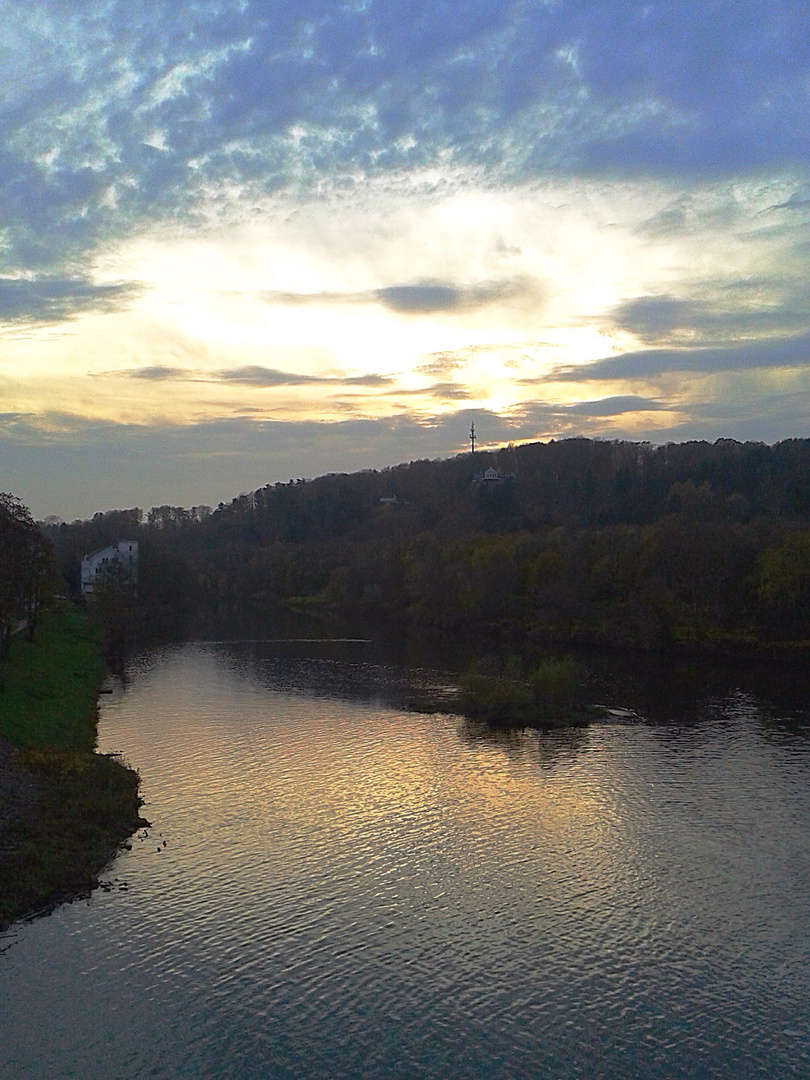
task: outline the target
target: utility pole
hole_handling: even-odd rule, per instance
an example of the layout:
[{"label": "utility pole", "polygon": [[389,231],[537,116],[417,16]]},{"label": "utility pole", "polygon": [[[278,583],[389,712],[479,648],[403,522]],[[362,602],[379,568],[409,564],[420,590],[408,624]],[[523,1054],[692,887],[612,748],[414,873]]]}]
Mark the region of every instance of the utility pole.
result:
[{"label": "utility pole", "polygon": [[475,450],[475,445],[476,439],[475,426],[474,421],[472,421],[469,435],[471,446],[471,452],[474,456]]}]

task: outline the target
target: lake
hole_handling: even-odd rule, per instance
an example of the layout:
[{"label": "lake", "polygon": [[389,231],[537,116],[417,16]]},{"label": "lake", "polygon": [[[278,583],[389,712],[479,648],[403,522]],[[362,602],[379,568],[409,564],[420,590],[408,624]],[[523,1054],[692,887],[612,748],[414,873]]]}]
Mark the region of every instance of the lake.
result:
[{"label": "lake", "polygon": [[750,675],[635,659],[620,669],[617,658],[600,658],[594,691],[604,703],[641,713],[578,730],[493,732],[450,715],[407,712],[408,695],[453,681],[440,657],[398,663],[368,641],[193,642],[153,651],[133,662],[128,686],[101,700],[100,749],[119,752],[142,773],[146,817],[152,822],[112,864],[95,894],[0,937],[0,1076],[11,1080],[211,1077],[288,1079],[602,1078],[803,1077],[810,1075],[810,739],[805,692],[786,677],[755,686]]}]

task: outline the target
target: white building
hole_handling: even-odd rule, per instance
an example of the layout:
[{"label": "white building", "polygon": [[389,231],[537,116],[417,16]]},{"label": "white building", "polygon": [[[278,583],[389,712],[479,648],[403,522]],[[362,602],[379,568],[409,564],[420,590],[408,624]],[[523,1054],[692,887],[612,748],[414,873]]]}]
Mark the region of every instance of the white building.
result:
[{"label": "white building", "polygon": [[96,551],[83,557],[81,565],[81,590],[83,595],[91,594],[98,583],[108,577],[127,583],[136,584],[138,576],[138,541],[119,539],[115,544]]},{"label": "white building", "polygon": [[485,471],[474,474],[472,481],[473,485],[480,485],[489,486],[503,482],[507,478],[499,473],[491,466]]}]

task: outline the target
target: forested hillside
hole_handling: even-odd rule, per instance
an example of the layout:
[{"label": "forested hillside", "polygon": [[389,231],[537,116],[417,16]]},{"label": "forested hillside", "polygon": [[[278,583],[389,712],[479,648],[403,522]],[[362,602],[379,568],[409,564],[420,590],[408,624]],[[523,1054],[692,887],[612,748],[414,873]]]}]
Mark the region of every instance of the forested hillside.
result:
[{"label": "forested hillside", "polygon": [[80,556],[121,536],[137,536],[141,546],[140,608],[146,624],[178,633],[194,611],[226,616],[245,611],[269,615],[280,606],[293,605],[396,618],[461,634],[468,627],[496,636],[664,648],[676,645],[724,649],[795,647],[810,636],[810,440],[789,440],[773,446],[727,440],[662,446],[574,439],[516,446],[439,461],[416,461],[393,468],[268,486],[217,507],[162,507],[97,514],[91,521],[49,527],[70,588],[77,592]]}]

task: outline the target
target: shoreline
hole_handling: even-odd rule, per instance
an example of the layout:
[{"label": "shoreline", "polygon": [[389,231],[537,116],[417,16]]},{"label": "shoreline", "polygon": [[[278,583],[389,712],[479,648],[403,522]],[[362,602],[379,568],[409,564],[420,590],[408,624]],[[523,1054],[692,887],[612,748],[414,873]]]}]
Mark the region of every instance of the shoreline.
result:
[{"label": "shoreline", "polygon": [[[743,665],[751,663],[778,664],[788,668],[805,665],[810,657],[810,638],[759,637],[754,634],[707,630],[701,634],[688,633],[681,626],[657,642],[607,631],[585,624],[577,627],[538,625],[530,620],[510,619],[494,619],[487,624],[487,635],[493,652],[507,651],[530,652],[567,650],[613,652],[668,659],[695,659],[730,665]],[[267,610],[281,616],[291,613],[318,620],[336,620],[343,624],[389,628],[396,626],[398,636],[403,632],[415,640],[429,638],[471,645],[477,637],[464,623],[445,624],[421,617],[409,610],[379,609],[319,602],[317,598],[296,598],[292,600],[281,600]],[[203,608],[196,614],[202,623],[216,621],[217,614]]]},{"label": "shoreline", "polygon": [[65,607],[48,615],[33,644],[16,640],[0,667],[0,933],[14,922],[34,918],[74,899],[85,897],[96,887],[102,871],[137,829],[147,824],[140,814],[139,777],[136,771],[116,759],[96,752],[98,694],[104,674],[98,642],[81,612]]}]

